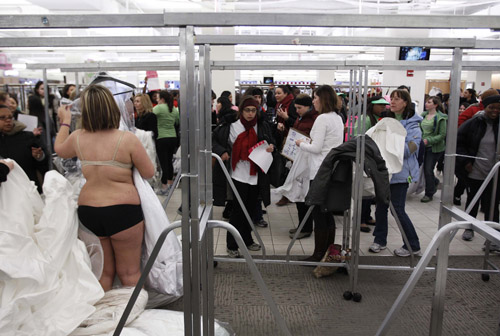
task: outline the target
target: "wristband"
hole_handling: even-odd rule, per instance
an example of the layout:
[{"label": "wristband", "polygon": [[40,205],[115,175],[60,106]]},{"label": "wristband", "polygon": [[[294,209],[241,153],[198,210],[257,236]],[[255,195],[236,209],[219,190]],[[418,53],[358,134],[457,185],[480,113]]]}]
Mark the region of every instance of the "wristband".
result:
[{"label": "wristband", "polygon": [[60,123],[61,128],[63,126],[68,126],[66,127],[70,128],[72,127],[68,124],[64,123]]}]

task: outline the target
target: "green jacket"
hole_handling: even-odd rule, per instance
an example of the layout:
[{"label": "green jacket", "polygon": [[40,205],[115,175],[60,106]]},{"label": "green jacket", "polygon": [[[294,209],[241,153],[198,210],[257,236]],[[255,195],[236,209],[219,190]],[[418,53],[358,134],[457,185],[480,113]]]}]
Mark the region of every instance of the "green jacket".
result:
[{"label": "green jacket", "polygon": [[[434,119],[434,126],[433,131],[431,135],[426,135],[422,134],[422,140],[427,139],[428,143],[432,146],[432,152],[437,153],[445,151],[445,144],[447,128],[447,122],[448,116],[439,111],[438,110]],[[425,118],[428,113],[427,111],[424,111],[421,116]]]}]

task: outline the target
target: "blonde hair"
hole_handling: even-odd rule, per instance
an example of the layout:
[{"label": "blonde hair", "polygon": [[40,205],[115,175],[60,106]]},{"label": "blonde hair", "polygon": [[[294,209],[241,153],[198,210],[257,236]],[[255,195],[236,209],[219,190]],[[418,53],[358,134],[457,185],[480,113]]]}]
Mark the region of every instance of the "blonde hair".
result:
[{"label": "blonde hair", "polygon": [[85,130],[92,132],[109,129],[116,129],[119,127],[121,114],[119,109],[110,91],[105,87],[98,85],[90,85],[81,94],[82,127]]},{"label": "blonde hair", "polygon": [[140,98],[141,103],[144,110],[141,112],[137,111],[138,115],[141,116],[144,114],[148,113],[153,111],[153,108],[151,100],[148,94],[143,94],[141,93],[134,96],[134,101],[136,98]]}]

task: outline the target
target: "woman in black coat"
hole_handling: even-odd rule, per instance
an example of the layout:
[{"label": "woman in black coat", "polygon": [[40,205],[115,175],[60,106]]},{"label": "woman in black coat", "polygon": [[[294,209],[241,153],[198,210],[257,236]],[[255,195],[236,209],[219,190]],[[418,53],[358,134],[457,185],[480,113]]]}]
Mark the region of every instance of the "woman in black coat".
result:
[{"label": "woman in black coat", "polygon": [[[467,197],[466,206],[467,208],[496,162],[496,155],[499,123],[500,103],[500,95],[495,95],[487,98],[483,101],[484,111],[480,112],[460,126],[457,137],[457,154],[465,155],[468,157],[458,156],[456,162],[456,172],[457,176],[465,181],[467,192]],[[491,199],[493,186],[493,181],[491,181],[486,188],[480,198],[485,220],[499,221],[499,212],[498,205],[500,193],[500,187],[497,186],[495,201],[493,205],[493,218],[490,218]],[[475,233],[471,230],[465,230],[462,236],[463,240],[471,241]],[[471,216],[476,217],[479,206],[479,202],[474,205],[470,213]],[[492,245],[490,250],[500,250],[500,247]],[[470,157],[479,157],[484,159],[475,159]]]},{"label": "woman in black coat", "polygon": [[[229,164],[231,178],[251,218],[256,208],[257,201],[260,196],[265,206],[270,205],[270,184],[269,175],[265,173],[248,158],[248,150],[264,139],[269,145],[266,151],[274,153],[275,145],[270,126],[259,113],[259,102],[250,96],[242,99],[237,117],[233,122],[223,121],[214,131],[212,137],[213,151]],[[229,222],[239,231],[248,249],[256,252],[262,247],[254,242],[251,233],[251,228],[238,201],[234,203]],[[214,172],[214,203],[221,203],[217,198],[225,196],[226,184],[225,178],[218,175]],[[237,244],[233,236],[229,233],[226,240],[228,256],[235,258],[240,256]],[[222,185],[222,193],[215,193],[216,185]]]}]

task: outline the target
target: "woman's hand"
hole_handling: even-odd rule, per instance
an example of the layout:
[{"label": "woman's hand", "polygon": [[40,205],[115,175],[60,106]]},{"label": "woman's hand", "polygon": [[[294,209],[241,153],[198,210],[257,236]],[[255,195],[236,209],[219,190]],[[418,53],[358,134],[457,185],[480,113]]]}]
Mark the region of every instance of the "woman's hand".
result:
[{"label": "woman's hand", "polygon": [[44,153],[41,147],[31,147],[32,155],[35,160],[39,160],[42,159]]},{"label": "woman's hand", "polygon": [[428,144],[428,140],[427,139],[423,139],[423,142],[426,147]]},{"label": "woman's hand", "polygon": [[70,124],[71,122],[71,115],[70,106],[68,105],[61,105],[58,109],[58,117],[60,122],[63,123]]},{"label": "woman's hand", "polygon": [[284,110],[280,108],[277,111],[278,116],[279,116],[285,120],[288,120],[288,115],[287,111]]},{"label": "woman's hand", "polygon": [[225,161],[229,160],[230,157],[228,153],[226,152],[222,154],[221,157],[222,160]]},{"label": "woman's hand", "polygon": [[298,147],[300,147],[300,144],[305,140],[303,139],[297,139],[299,140],[295,140],[297,141],[295,142]]},{"label": "woman's hand", "polygon": [[275,145],[271,144],[267,147],[266,151],[269,152],[273,152],[274,150],[274,146]]},{"label": "woman's hand", "polygon": [[13,161],[0,160],[0,164],[1,163],[9,167],[9,170],[12,170],[14,168],[14,164]]},{"label": "woman's hand", "polygon": [[43,128],[42,127],[38,127],[33,129],[33,134],[36,136],[40,136],[42,134],[43,130]]},{"label": "woman's hand", "polygon": [[471,173],[473,168],[473,166],[471,162],[468,162],[465,166],[465,171],[466,169],[467,173]]},{"label": "woman's hand", "polygon": [[285,129],[285,127],[283,123],[278,123],[277,125],[277,129],[280,131],[284,131]]}]

